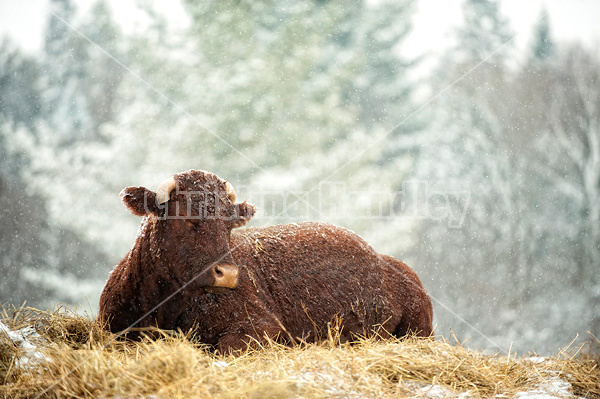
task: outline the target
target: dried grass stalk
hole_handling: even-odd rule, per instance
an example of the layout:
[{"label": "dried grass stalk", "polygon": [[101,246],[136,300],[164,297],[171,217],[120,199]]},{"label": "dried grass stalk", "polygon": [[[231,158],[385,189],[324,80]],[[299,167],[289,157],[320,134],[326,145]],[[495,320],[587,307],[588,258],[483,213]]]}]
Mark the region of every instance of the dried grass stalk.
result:
[{"label": "dried grass stalk", "polygon": [[34,357],[5,334],[0,333],[0,397],[11,398],[42,397],[46,398],[143,397],[173,398],[208,397],[236,398],[343,397],[351,398],[376,397],[426,397],[426,390],[437,385],[450,397],[467,391],[472,398],[513,397],[516,393],[535,389],[550,378],[559,378],[572,384],[573,394],[590,398],[600,398],[600,373],[596,357],[565,351],[542,362],[497,355],[489,356],[443,340],[411,338],[400,340],[359,339],[356,343],[340,343],[341,326],[339,321],[333,323],[325,341],[320,344],[284,346],[272,341],[234,356],[222,356],[195,342],[193,337],[180,334],[162,334],[161,339],[146,339],[139,342],[121,341],[90,319],[63,308],[48,313],[29,308],[5,309],[0,314],[0,320],[14,332],[31,327],[40,335],[30,338],[37,349]]}]

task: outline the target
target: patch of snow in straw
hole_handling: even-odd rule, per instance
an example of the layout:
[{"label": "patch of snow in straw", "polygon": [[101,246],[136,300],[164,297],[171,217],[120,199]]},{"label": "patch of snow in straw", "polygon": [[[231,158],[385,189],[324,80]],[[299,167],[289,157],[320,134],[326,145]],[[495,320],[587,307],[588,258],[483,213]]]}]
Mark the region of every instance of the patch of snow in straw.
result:
[{"label": "patch of snow in straw", "polygon": [[534,390],[526,392],[520,392],[515,395],[515,398],[522,399],[554,399],[573,398],[573,396],[571,384],[558,377],[549,377],[549,378],[541,384]]},{"label": "patch of snow in straw", "polygon": [[227,362],[223,361],[215,361],[214,360],[213,365],[219,368],[226,368],[230,365]]},{"label": "patch of snow in straw", "polygon": [[[551,376],[534,390],[518,393],[513,397],[516,399],[566,399],[575,398],[572,392],[571,384],[555,376]],[[470,398],[469,393],[456,394],[441,386],[437,385],[427,385],[418,389],[418,396],[430,399],[447,399],[449,398],[464,399]],[[505,395],[498,395],[497,398],[505,398]]]},{"label": "patch of snow in straw", "polygon": [[5,333],[12,342],[23,350],[23,355],[16,360],[16,365],[19,367],[26,367],[31,365],[31,364],[41,360],[48,360],[40,351],[38,347],[30,341],[33,338],[39,338],[39,336],[32,327],[28,327],[15,331],[12,330],[2,322],[0,322],[0,333]]},{"label": "patch of snow in straw", "polygon": [[296,386],[299,388],[303,388],[308,385],[315,385],[324,388],[324,392],[328,395],[331,395],[336,397],[355,398],[363,397],[358,393],[348,389],[348,388],[343,377],[344,372],[340,370],[337,371],[336,375],[329,374],[334,370],[327,370],[327,372],[323,372],[315,371],[316,372],[306,371],[299,375],[292,377],[296,382]]},{"label": "patch of snow in straw", "polygon": [[419,389],[419,397],[423,397],[431,399],[444,399],[449,398],[466,399],[471,397],[468,392],[462,393],[458,395],[441,386],[437,385],[428,385]]}]

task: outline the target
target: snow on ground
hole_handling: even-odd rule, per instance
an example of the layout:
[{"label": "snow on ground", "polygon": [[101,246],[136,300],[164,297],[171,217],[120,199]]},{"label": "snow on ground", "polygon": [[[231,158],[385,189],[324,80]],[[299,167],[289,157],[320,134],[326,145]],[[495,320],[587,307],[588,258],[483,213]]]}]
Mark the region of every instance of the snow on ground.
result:
[{"label": "snow on ground", "polygon": [[545,381],[539,385],[537,389],[526,392],[520,392],[514,397],[518,399],[537,399],[574,398],[572,390],[571,384],[557,377],[550,377]]},{"label": "snow on ground", "polygon": [[[573,394],[571,384],[557,377],[550,377],[535,389],[530,391],[518,392],[513,399],[565,399],[576,398]],[[424,385],[416,391],[418,397],[430,399],[468,399],[472,397],[467,393],[455,393],[439,385]],[[496,398],[507,398],[504,396],[499,396]]]},{"label": "snow on ground", "polygon": [[343,377],[345,373],[343,370],[335,370],[312,371],[306,371],[298,375],[292,377],[298,388],[303,388],[309,385],[316,385],[323,388],[328,397],[340,397],[352,399],[356,398],[356,399],[364,397],[360,393],[353,390],[346,383],[347,379]]},{"label": "snow on ground", "polygon": [[[358,392],[353,391],[344,383],[345,379],[339,373],[344,373],[340,370],[323,370],[316,372],[305,372],[299,375],[291,376],[290,380],[294,380],[300,389],[308,385],[317,385],[325,389],[326,393],[335,397],[356,398],[363,398]],[[582,399],[574,396],[571,384],[556,376],[548,376],[548,378],[532,390],[518,393],[510,399]],[[415,393],[415,397],[419,398],[434,399],[469,399],[473,397],[468,392],[458,393],[439,385],[430,385],[408,381],[404,383]],[[257,376],[268,379],[273,377],[270,373],[258,372]],[[548,360],[542,357],[533,359],[538,363]],[[499,395],[493,399],[509,399],[509,396]]]},{"label": "snow on ground", "polygon": [[16,365],[19,367],[26,367],[41,360],[48,360],[41,352],[37,346],[31,341],[34,339],[40,337],[31,326],[14,331],[0,321],[0,333],[6,334],[8,337],[15,345],[21,349],[21,356],[16,361]]},{"label": "snow on ground", "polygon": [[[571,384],[556,376],[548,376],[547,379],[540,384],[534,389],[529,391],[519,392],[514,396],[514,399],[564,399],[577,398],[573,393]],[[438,385],[425,385],[418,389],[418,396],[430,399],[447,399],[451,398],[462,399],[467,399],[471,397],[468,393],[462,393],[458,394]],[[532,358],[534,363],[546,362],[546,358]],[[497,398],[506,398],[502,395]]]}]

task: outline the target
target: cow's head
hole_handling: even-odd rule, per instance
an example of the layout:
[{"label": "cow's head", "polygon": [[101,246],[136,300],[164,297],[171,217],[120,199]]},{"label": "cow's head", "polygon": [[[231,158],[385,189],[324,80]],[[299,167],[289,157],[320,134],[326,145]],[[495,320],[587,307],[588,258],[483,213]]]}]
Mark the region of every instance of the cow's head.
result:
[{"label": "cow's head", "polygon": [[146,250],[154,252],[150,255],[156,260],[157,265],[169,268],[168,273],[181,285],[186,284],[190,291],[200,288],[212,291],[236,288],[239,270],[233,259],[230,246],[230,235],[233,228],[244,225],[254,215],[255,207],[246,202],[235,204],[235,193],[231,184],[211,173],[197,170],[191,170],[173,176],[160,184],[155,193],[143,187],[130,187],[123,190],[120,195],[123,202],[133,214],[148,217],[146,223],[152,224],[145,234],[151,236],[138,238],[148,241]]}]

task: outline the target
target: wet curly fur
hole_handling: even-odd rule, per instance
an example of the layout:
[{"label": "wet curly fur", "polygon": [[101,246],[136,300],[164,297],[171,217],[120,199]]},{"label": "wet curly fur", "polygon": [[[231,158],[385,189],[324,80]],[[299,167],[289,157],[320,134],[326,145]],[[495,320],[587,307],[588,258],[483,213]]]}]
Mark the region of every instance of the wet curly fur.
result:
[{"label": "wet curly fur", "polygon": [[[334,318],[343,322],[342,339],[352,339],[354,335],[371,335],[376,329],[379,336],[415,334],[428,337],[432,332],[432,307],[430,299],[415,272],[405,264],[389,256],[379,254],[367,243],[350,230],[328,224],[312,222],[233,230],[247,223],[254,214],[254,206],[247,203],[232,203],[225,190],[225,181],[208,172],[191,170],[174,176],[178,185],[163,208],[155,203],[155,193],[143,187],[129,187],[121,193],[122,200],[131,212],[143,218],[134,246],[112,272],[101,297],[99,321],[108,322],[111,330],[117,332],[132,327],[157,327],[165,329],[186,331],[194,327],[200,340],[224,351],[240,349],[269,337],[289,343],[301,341],[312,342],[326,336],[328,325]],[[211,275],[205,269],[215,263],[234,264],[239,268],[238,287],[221,293],[211,290]]]}]

